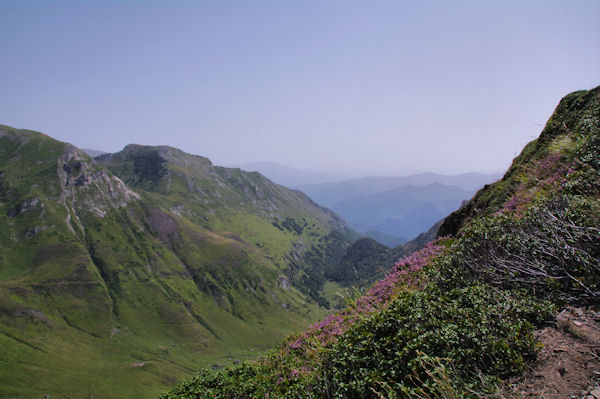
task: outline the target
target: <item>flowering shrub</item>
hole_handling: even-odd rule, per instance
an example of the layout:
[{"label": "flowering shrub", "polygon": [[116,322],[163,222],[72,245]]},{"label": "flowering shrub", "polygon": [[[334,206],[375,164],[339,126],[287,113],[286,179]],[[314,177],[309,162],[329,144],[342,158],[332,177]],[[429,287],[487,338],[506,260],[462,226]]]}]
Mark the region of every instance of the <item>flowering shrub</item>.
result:
[{"label": "flowering shrub", "polygon": [[425,283],[424,276],[420,271],[427,265],[429,260],[443,251],[444,247],[441,243],[442,238],[428,244],[422,249],[396,262],[392,271],[382,279],[375,283],[373,287],[343,310],[326,318],[322,321],[309,327],[304,333],[290,343],[288,349],[294,350],[314,349],[315,345],[321,347],[335,341],[355,322],[385,308],[394,296],[404,289],[421,289]]},{"label": "flowering shrub", "polygon": [[513,212],[517,216],[521,216],[525,210],[537,200],[542,197],[549,197],[556,194],[564,189],[568,180],[568,176],[575,171],[573,162],[568,160],[562,153],[551,153],[534,164],[535,166],[522,176],[522,180],[511,196],[507,199],[502,207],[495,215],[509,212]]}]

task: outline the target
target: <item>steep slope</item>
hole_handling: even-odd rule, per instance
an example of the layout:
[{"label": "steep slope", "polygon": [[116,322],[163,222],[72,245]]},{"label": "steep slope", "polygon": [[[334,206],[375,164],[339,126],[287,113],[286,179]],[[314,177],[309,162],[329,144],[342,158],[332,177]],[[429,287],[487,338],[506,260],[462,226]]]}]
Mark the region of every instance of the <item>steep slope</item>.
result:
[{"label": "steep slope", "polygon": [[362,238],[353,243],[348,249],[338,264],[328,269],[327,276],[331,280],[340,282],[344,285],[357,284],[365,285],[375,280],[377,275],[381,275],[384,270],[376,270],[378,264],[382,268],[388,264],[390,250],[385,246],[370,238]]},{"label": "steep slope", "polygon": [[[481,190],[475,198],[441,224],[441,234],[455,234],[427,244],[423,249],[397,262],[391,272],[343,310],[312,326],[303,333],[291,336],[276,349],[259,360],[215,373],[204,370],[189,382],[162,396],[166,398],[233,397],[261,398],[265,397],[424,398],[440,397],[474,398],[494,396],[500,380],[522,373],[527,365],[534,360],[539,346],[533,333],[555,317],[559,311],[569,304],[588,305],[597,313],[600,294],[600,88],[572,93],[561,101],[538,140],[530,143],[516,159],[502,181]],[[586,365],[590,370],[600,371],[597,342],[584,347],[595,352]],[[556,398],[579,394],[589,381],[580,381],[573,392],[561,392]],[[421,240],[433,234],[430,230]]]},{"label": "steep slope", "polygon": [[427,242],[417,246],[416,241],[412,241],[404,245],[400,245],[392,248],[387,247],[370,238],[362,238],[357,240],[347,248],[342,258],[337,263],[333,263],[327,268],[326,277],[330,280],[339,284],[345,288],[351,287],[356,290],[363,290],[385,276],[394,267],[394,263],[402,257],[410,254],[422,248]]},{"label": "steep slope", "polygon": [[336,215],[316,205],[303,195],[276,185],[261,176],[212,166],[206,158],[192,156],[171,148],[128,147],[122,154],[104,156],[106,164],[123,176],[123,180],[76,148],[39,133],[0,126],[0,382],[0,397],[72,396],[115,397],[148,397],[158,393],[203,365],[216,364],[247,357],[272,346],[279,338],[326,313],[316,302],[323,302],[324,265],[334,257],[328,246],[344,252],[351,234]]},{"label": "steep slope", "polygon": [[554,113],[548,121],[539,138],[529,143],[514,161],[502,179],[481,189],[472,200],[459,210],[451,214],[440,227],[438,236],[454,235],[470,220],[476,216],[490,215],[502,209],[516,210],[529,203],[544,190],[555,186],[563,176],[576,172],[579,179],[591,179],[592,171],[575,169],[583,162],[598,169],[598,161],[594,153],[598,146],[598,138],[589,132],[597,127],[597,106],[598,88],[587,92],[575,92],[563,98]]},{"label": "steep slope", "polygon": [[331,211],[316,204],[303,194],[273,183],[259,173],[214,166],[207,158],[191,155],[170,147],[157,147],[130,145],[119,153],[100,156],[96,160],[144,196],[145,201],[153,206],[166,210],[204,228],[217,232],[233,233],[240,241],[252,246],[266,258],[277,265],[294,286],[324,306],[324,299],[320,294],[324,281],[324,266],[339,259],[345,249],[357,235],[348,229],[341,218]]}]

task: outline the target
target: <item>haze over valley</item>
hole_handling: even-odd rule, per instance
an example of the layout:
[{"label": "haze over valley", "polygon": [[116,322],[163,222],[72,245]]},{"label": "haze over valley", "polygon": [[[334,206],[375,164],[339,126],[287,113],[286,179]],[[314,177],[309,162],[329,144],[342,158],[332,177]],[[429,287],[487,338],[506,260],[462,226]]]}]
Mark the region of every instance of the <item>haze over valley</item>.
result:
[{"label": "haze over valley", "polygon": [[300,170],[269,162],[240,165],[243,170],[260,172],[277,183],[301,190],[316,202],[331,209],[340,215],[353,229],[386,245],[392,247],[405,243],[427,229],[453,211],[459,208],[462,202],[471,198],[478,189],[500,178],[500,174],[487,175],[478,173],[466,173],[458,175],[442,175],[429,172],[399,177],[366,177],[341,180],[341,176],[330,172],[310,170]]}]

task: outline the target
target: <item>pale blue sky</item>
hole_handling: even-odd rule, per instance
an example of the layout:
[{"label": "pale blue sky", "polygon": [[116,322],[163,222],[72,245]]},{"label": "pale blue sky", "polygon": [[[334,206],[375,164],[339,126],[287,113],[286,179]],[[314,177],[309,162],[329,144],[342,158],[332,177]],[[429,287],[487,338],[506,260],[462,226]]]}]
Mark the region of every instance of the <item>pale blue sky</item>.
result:
[{"label": "pale blue sky", "polygon": [[600,84],[600,1],[165,1],[0,1],[0,123],[40,131],[78,146],[114,152],[130,143],[170,145],[226,165],[258,161],[273,161],[299,168],[341,170],[359,175],[373,174],[398,175],[427,170],[442,173],[503,171],[525,143],[537,136],[559,99],[571,90],[588,89]]}]

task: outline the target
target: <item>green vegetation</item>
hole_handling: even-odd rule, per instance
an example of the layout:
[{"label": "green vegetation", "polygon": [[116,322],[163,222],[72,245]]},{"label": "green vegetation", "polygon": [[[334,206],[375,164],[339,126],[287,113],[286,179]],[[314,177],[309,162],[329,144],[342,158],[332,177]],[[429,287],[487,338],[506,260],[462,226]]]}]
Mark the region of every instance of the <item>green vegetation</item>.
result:
[{"label": "green vegetation", "polygon": [[[193,379],[162,397],[171,398],[221,397],[261,398],[268,394],[276,397],[317,398],[408,397],[432,394],[438,387],[435,376],[441,370],[450,375],[455,390],[463,396],[474,390],[481,392],[491,389],[496,377],[509,375],[522,370],[526,360],[533,357],[536,347],[533,330],[551,316],[551,303],[536,300],[523,293],[495,289],[489,285],[474,282],[461,288],[446,289],[431,281],[423,286],[424,282],[432,277],[448,255],[445,249],[441,252],[421,261],[422,253],[417,253],[403,262],[396,277],[377,284],[364,296],[351,302],[347,309],[312,327],[302,335],[291,337],[279,347],[259,360],[214,373],[205,369]],[[434,362],[438,369],[428,368]],[[418,269],[420,263],[426,269]]]},{"label": "green vegetation", "polygon": [[[329,245],[343,252],[354,236],[336,215],[316,205],[303,195],[272,183],[259,174],[215,167],[206,159],[166,147],[128,146],[122,153],[102,156],[97,163],[80,150],[39,133],[0,126],[0,287],[0,396],[5,397],[153,397],[189,377],[200,367],[219,367],[255,357],[286,336],[327,315],[322,292],[325,284],[323,268],[332,257]],[[283,231],[272,224],[275,220],[282,222]],[[311,247],[321,247],[320,253],[312,253]]]},{"label": "green vegetation", "polygon": [[385,246],[370,238],[363,238],[356,241],[349,247],[339,263],[335,264],[327,270],[327,277],[346,286],[351,285],[373,283],[378,277],[382,277],[387,271],[388,265],[394,261],[390,257],[390,250]]},{"label": "green vegetation", "polygon": [[397,263],[390,273],[362,295],[349,300],[346,308],[307,329],[304,333],[291,336],[278,347],[256,360],[215,372],[203,370],[190,380],[160,398],[382,398],[474,398],[494,394],[498,380],[521,372],[528,361],[534,358],[538,345],[532,334],[564,304],[597,304],[600,293],[600,155],[600,87],[590,91],[570,94],[562,100],[538,140],[527,145],[502,180],[481,190],[471,202],[445,220],[438,233],[443,237]]},{"label": "green vegetation", "polygon": [[[481,189],[474,199],[443,222],[437,233],[443,237],[393,264],[387,260],[420,247],[433,230],[403,248],[390,250],[363,239],[349,247],[356,237],[335,214],[316,205],[301,193],[278,186],[257,173],[212,166],[209,160],[168,147],[127,146],[121,153],[101,156],[97,163],[76,148],[38,133],[0,126],[0,322],[0,397],[148,397],[160,394],[204,367],[196,376],[162,397],[281,398],[473,397],[494,392],[498,380],[520,372],[537,351],[533,332],[565,304],[596,304],[600,295],[600,89],[569,94],[559,105],[539,138],[525,147],[501,181]],[[380,267],[390,272],[367,290],[364,284]],[[289,337],[259,358],[273,343],[317,320],[321,321]],[[339,310],[325,317],[331,304]]]}]

